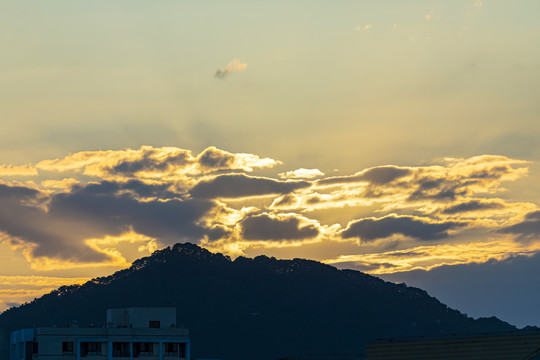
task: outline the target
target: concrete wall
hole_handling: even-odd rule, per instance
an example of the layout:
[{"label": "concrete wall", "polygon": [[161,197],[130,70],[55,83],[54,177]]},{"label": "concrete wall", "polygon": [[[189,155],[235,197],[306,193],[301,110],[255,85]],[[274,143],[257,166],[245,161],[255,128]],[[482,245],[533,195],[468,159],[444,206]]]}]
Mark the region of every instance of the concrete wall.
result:
[{"label": "concrete wall", "polygon": [[[100,354],[88,354],[88,358],[95,360],[112,359],[114,343],[127,343],[129,353],[133,353],[134,343],[152,343],[153,355],[142,355],[137,358],[143,360],[172,358],[167,356],[166,344],[182,344],[185,349],[185,359],[189,360],[190,349],[189,330],[176,328],[176,308],[140,308],[134,307],[125,309],[113,309],[107,310],[107,327],[97,328],[82,328],[77,326],[64,328],[48,327],[50,328],[22,329],[11,333],[10,352],[10,360],[28,360],[28,346],[37,341],[38,347],[38,352],[31,360],[58,359],[73,360],[81,358],[82,343],[99,343]],[[73,354],[63,351],[63,346],[65,342],[73,343]],[[114,357],[120,360],[124,358]],[[156,326],[150,327],[151,323]]]},{"label": "concrete wall", "polygon": [[[165,347],[167,343],[183,344],[186,350],[184,359],[189,360],[190,348],[189,332],[187,329],[173,328],[153,329],[145,328],[87,328],[74,327],[70,328],[49,328],[23,329],[11,333],[11,355],[10,360],[26,360],[26,343],[35,341],[39,343],[38,353],[33,360],[51,360],[55,359],[70,360],[78,359],[77,354],[81,349],[81,344],[85,342],[95,342],[100,343],[101,354],[80,358],[96,360],[112,359],[112,344],[117,342],[130,343],[152,343],[153,354],[137,357],[141,360],[160,359],[160,353],[162,359],[172,359],[166,356]],[[62,342],[73,342],[74,354],[63,353]],[[115,357],[114,359],[121,360],[125,358]],[[181,359],[177,355],[175,359]]]},{"label": "concrete wall", "polygon": [[176,308],[127,308],[128,316],[130,324],[132,324],[134,328],[149,328],[149,321],[159,321],[161,328],[168,328],[176,325]]}]

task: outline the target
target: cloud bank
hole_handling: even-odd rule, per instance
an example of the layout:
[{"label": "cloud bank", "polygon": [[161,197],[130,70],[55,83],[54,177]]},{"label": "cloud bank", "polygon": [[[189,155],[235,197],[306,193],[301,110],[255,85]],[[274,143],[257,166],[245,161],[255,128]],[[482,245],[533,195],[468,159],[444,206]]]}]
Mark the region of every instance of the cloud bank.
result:
[{"label": "cloud bank", "polygon": [[[540,239],[539,208],[533,203],[515,202],[497,195],[505,189],[501,186],[528,175],[528,162],[501,156],[482,155],[465,159],[449,158],[430,166],[407,166],[385,165],[362,169],[351,175],[327,176],[321,170],[304,168],[271,172],[284,165],[279,160],[248,153],[232,153],[212,146],[197,154],[183,148],[143,146],[139,149],[84,151],[25,165],[1,164],[0,201],[0,241],[24,255],[33,269],[47,270],[89,266],[127,266],[132,258],[178,242],[192,242],[232,256],[266,254],[287,257],[310,257],[338,264],[353,264],[374,273],[417,268],[431,268],[446,264],[487,261],[490,257],[500,259],[525,251],[536,251]],[[483,242],[505,245],[483,247]]]}]

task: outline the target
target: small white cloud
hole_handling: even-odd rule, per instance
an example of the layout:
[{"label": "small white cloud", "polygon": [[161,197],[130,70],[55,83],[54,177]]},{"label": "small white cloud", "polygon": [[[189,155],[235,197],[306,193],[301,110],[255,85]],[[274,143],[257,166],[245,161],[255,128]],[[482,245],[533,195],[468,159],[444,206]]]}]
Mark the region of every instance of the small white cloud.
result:
[{"label": "small white cloud", "polygon": [[238,59],[234,59],[223,69],[218,69],[215,74],[215,77],[220,79],[225,78],[228,74],[232,73],[241,72],[245,71],[247,67],[247,63],[242,62]]},{"label": "small white cloud", "polygon": [[278,175],[282,178],[287,179],[309,179],[325,175],[324,173],[317,169],[309,169],[301,168],[294,171],[289,171],[285,173],[281,173]]},{"label": "small white cloud", "polygon": [[440,18],[438,14],[433,11],[425,15],[425,19],[428,21],[438,20]]},{"label": "small white cloud", "polygon": [[371,27],[372,29],[372,24],[367,24],[364,26],[354,28],[354,30],[359,31],[370,31]]}]

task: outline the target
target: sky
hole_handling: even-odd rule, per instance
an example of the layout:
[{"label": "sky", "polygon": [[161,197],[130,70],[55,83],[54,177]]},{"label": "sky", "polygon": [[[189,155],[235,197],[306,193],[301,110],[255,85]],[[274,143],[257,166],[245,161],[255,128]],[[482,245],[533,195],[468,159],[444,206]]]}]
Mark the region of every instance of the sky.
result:
[{"label": "sky", "polygon": [[266,255],[281,258],[311,258],[342,268],[354,269],[424,289],[442,301],[474,317],[494,315],[517,326],[540,325],[540,311],[531,299],[538,298],[540,261],[540,47],[539,2],[535,0],[377,1],[177,1],[101,0],[70,2],[55,0],[40,3],[22,0],[0,3],[0,110],[0,310],[29,301],[63,284],[75,284],[128,267],[133,260],[179,242],[191,242],[232,257]]}]

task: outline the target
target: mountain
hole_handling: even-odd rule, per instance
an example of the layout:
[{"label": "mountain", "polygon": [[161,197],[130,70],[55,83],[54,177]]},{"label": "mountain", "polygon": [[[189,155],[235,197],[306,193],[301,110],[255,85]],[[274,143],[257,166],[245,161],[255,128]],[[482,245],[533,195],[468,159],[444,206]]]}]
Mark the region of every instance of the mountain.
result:
[{"label": "mountain", "polygon": [[179,323],[191,330],[192,358],[218,358],[226,360],[267,360],[283,358],[319,358],[348,359],[361,358],[366,343],[380,337],[457,334],[479,332],[513,331],[517,328],[495,318],[475,320],[446,306],[420,289],[391,283],[357,271],[343,270],[314,261],[301,259],[283,260],[261,256],[253,258],[239,257],[233,261],[227,256],[212,253],[195,245],[187,243],[166,248],[134,262],[131,267],[107,277],[96,278],[80,286],[65,286],[27,304],[6,311],[0,315],[0,359],[8,359],[9,330],[35,326],[63,326],[76,319],[82,326],[104,324],[106,309],[142,306],[176,306]]}]

